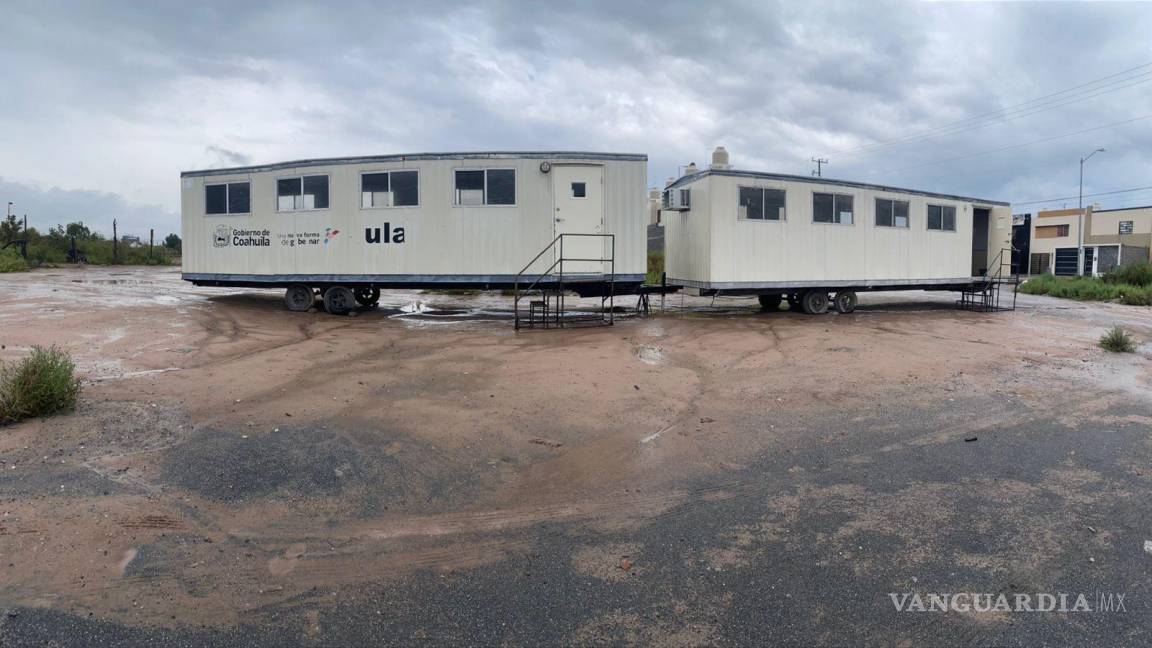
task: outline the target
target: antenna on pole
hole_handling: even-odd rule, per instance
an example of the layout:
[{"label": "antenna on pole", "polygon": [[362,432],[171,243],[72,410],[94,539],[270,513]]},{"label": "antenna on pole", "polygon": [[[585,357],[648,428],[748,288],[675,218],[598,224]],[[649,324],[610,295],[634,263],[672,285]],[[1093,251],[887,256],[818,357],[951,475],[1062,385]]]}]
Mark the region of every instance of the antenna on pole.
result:
[{"label": "antenna on pole", "polygon": [[816,177],[822,177],[822,165],[829,163],[829,159],[823,158],[811,157],[810,161],[816,164],[817,168],[812,171],[812,175]]}]

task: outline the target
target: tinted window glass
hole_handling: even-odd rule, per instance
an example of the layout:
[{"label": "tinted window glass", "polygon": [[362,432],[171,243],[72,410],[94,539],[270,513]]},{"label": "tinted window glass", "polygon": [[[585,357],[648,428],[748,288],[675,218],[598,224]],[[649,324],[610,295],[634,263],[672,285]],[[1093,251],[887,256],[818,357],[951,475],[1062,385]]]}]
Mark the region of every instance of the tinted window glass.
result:
[{"label": "tinted window glass", "polygon": [[748,219],[763,219],[764,210],[763,199],[763,190],[758,188],[740,187],[739,192],[740,217]]},{"label": "tinted window glass", "polygon": [[227,185],[228,191],[228,212],[234,214],[245,214],[250,212],[250,185],[246,182],[241,183],[232,183]]},{"label": "tinted window glass", "polygon": [[875,203],[876,207],[876,226],[892,226],[893,206],[893,201],[884,199],[876,199]]},{"label": "tinted window glass", "polygon": [[283,211],[290,211],[300,208],[301,186],[301,178],[285,178],[277,180],[278,210]]},{"label": "tinted window glass", "polygon": [[373,207],[388,206],[389,177],[389,173],[370,173],[361,175],[362,208]]},{"label": "tinted window glass", "polygon": [[835,212],[833,222],[844,224],[853,224],[853,197],[849,195],[838,195],[835,195]]},{"label": "tinted window glass", "polygon": [[303,183],[304,209],[325,209],[329,207],[328,176],[304,176]]},{"label": "tinted window glass", "polygon": [[948,206],[943,208],[942,213],[942,229],[948,231],[953,231],[956,229],[955,220],[955,207]]},{"label": "tinted window glass", "polygon": [[206,214],[226,214],[228,205],[227,200],[227,185],[207,185],[205,189]]},{"label": "tinted window glass", "polygon": [[893,206],[893,225],[897,227],[909,227],[909,202],[905,201],[894,201]]},{"label": "tinted window glass", "polygon": [[937,205],[928,205],[927,210],[927,228],[931,230],[938,230],[942,229],[942,207]]},{"label": "tinted window glass", "polygon": [[785,205],[786,193],[784,190],[770,189],[764,189],[764,218],[768,220],[783,220],[785,217]]},{"label": "tinted window glass", "polygon": [[834,222],[834,202],[832,194],[820,193],[813,193],[813,222],[830,223]]},{"label": "tinted window glass", "polygon": [[418,172],[414,171],[400,171],[391,173],[391,189],[393,193],[393,206],[416,206],[419,204],[418,195]]},{"label": "tinted window glass", "polygon": [[456,204],[463,205],[481,205],[485,204],[484,195],[484,185],[485,171],[455,171]]},{"label": "tinted window glass", "polygon": [[582,182],[572,182],[571,185],[571,197],[576,198],[586,198],[586,183]]},{"label": "tinted window glass", "polygon": [[493,205],[515,205],[515,170],[488,170],[486,204]]}]

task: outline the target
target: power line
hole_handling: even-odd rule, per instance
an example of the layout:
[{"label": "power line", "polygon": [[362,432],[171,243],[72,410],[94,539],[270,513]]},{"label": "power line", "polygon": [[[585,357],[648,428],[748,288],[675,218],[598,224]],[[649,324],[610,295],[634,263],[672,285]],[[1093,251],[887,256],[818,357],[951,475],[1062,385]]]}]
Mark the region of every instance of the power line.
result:
[{"label": "power line", "polygon": [[1152,114],[1090,128],[1031,141],[944,159],[928,162],[906,167],[876,171],[864,174],[862,178],[884,173],[892,173],[947,163],[1020,148],[1040,143],[1048,142],[1090,132],[1097,131],[1151,118]]},{"label": "power line", "polygon": [[[1007,121],[1061,107],[1076,102],[1120,90],[1152,80],[1152,69],[1138,74],[1100,84],[1109,79],[1114,79],[1151,66],[1151,62],[1132,68],[1025,102],[958,121],[925,130],[921,132],[839,151],[837,155],[849,155],[891,146],[901,145],[924,139],[929,139],[949,134],[954,134],[983,127],[999,120]],[[1070,95],[1049,101],[1045,101],[1061,95]],[[1100,87],[1087,87],[1096,85]]]},{"label": "power line", "polygon": [[[1083,197],[1092,197],[1112,195],[1148,190],[1152,190],[1152,186],[1141,187],[1097,193],[1083,194]],[[1036,204],[1066,200],[1078,199],[1077,194],[1072,196],[1052,198],[1040,200],[1024,201],[1012,202],[1012,206]]]}]

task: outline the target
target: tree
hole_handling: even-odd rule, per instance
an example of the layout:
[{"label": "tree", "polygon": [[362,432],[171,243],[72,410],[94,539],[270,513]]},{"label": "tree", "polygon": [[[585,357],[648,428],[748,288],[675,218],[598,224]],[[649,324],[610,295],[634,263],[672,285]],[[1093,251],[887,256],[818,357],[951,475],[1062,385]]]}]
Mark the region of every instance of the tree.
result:
[{"label": "tree", "polygon": [[21,224],[15,215],[8,215],[0,224],[0,243],[7,243],[20,237]]},{"label": "tree", "polygon": [[92,231],[81,221],[77,221],[67,225],[65,230],[66,236],[70,238],[74,237],[79,241],[93,240],[96,238]]},{"label": "tree", "polygon": [[164,247],[165,247],[176,252],[180,252],[182,248],[182,242],[180,237],[176,233],[171,233],[166,236],[163,242]]}]

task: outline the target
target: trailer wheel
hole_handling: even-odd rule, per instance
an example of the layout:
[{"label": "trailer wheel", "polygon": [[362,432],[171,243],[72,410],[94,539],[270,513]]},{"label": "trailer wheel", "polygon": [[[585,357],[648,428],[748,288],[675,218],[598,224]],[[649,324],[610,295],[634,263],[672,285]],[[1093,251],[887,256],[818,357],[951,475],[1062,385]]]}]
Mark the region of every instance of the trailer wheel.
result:
[{"label": "trailer wheel", "polygon": [[372,307],[378,304],[381,292],[378,288],[357,287],[354,291],[354,295],[357,303],[364,307]]},{"label": "trailer wheel", "polygon": [[778,311],[783,300],[783,296],[779,294],[768,294],[766,295],[759,295],[758,299],[760,306],[763,311]]},{"label": "trailer wheel", "polygon": [[817,290],[812,290],[805,293],[802,298],[802,307],[805,313],[810,314],[822,314],[827,312],[829,305],[829,299],[827,291]]},{"label": "trailer wheel", "polygon": [[855,292],[850,290],[845,290],[837,292],[833,301],[836,311],[841,314],[847,314],[851,313],[856,309],[857,303],[857,296]]},{"label": "trailer wheel", "polygon": [[323,296],[324,305],[328,313],[336,315],[343,315],[349,313],[355,308],[356,302],[355,297],[352,291],[346,287],[342,286],[332,286],[325,290]]},{"label": "trailer wheel", "polygon": [[315,303],[315,295],[312,288],[303,284],[292,284],[286,289],[284,300],[287,307],[290,311],[299,312],[307,311],[313,307]]}]

